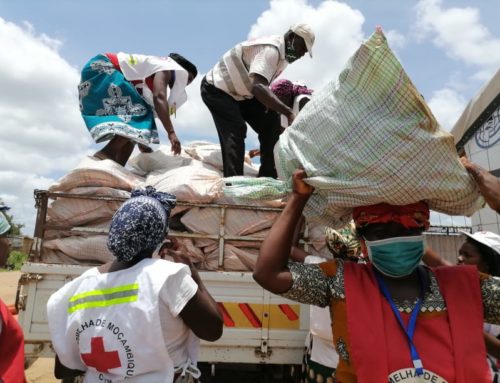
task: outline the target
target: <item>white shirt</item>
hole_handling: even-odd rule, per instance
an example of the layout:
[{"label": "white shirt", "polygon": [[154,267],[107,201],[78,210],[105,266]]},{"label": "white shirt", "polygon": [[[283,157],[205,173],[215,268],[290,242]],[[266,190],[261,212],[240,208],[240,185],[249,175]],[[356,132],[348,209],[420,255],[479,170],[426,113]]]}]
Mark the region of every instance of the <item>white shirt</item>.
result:
[{"label": "white shirt", "polygon": [[[312,337],[312,341],[311,360],[324,366],[332,368],[336,368],[339,361],[339,356],[335,349],[333,341],[332,324],[330,312],[330,307],[321,308],[316,306],[310,306],[310,333]],[[309,264],[321,263],[327,261],[327,259],[315,256],[307,256],[304,263]]]},{"label": "white shirt", "polygon": [[[64,286],[50,297],[47,306],[48,320],[53,346],[63,365],[69,368],[87,371],[85,377],[85,382],[92,382],[101,379],[108,379],[112,382],[171,382],[173,378],[174,368],[187,362],[188,348],[192,339],[190,330],[178,315],[197,291],[197,285],[191,277],[189,268],[185,265],[157,259],[146,259],[127,269],[109,273],[100,273],[97,268],[91,269]],[[102,353],[112,361],[102,366]]]}]

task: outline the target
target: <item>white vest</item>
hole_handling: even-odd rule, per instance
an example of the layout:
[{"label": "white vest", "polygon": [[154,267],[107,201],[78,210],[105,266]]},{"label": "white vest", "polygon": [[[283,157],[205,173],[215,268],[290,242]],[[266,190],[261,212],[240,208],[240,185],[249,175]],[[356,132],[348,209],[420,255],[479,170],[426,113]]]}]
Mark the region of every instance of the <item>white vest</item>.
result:
[{"label": "white vest", "polygon": [[284,37],[278,35],[246,41],[238,44],[223,55],[219,61],[207,75],[208,82],[229,94],[234,98],[238,100],[254,98],[251,92],[252,84],[249,74],[248,69],[243,61],[243,48],[259,45],[270,45],[274,46],[279,50],[280,56],[276,70],[270,82],[280,75],[288,63],[285,59],[284,46]]},{"label": "white vest", "polygon": [[175,71],[175,80],[173,88],[169,91],[167,87],[168,95],[169,113],[173,115],[180,106],[186,102],[187,98],[186,88],[188,80],[188,72],[174,60],[169,57],[161,57],[136,54],[131,54],[120,52],[117,55],[119,66],[125,78],[130,81],[141,81],[134,86],[139,89],[145,101],[154,108],[153,94],[146,84],[145,79],[155,73],[166,70]]},{"label": "white vest", "polygon": [[150,259],[141,261],[142,266],[111,273],[97,274],[94,268],[89,270],[51,296],[47,306],[49,324],[54,348],[62,363],[69,368],[87,371],[84,382],[145,382],[172,383],[174,374],[174,367],[164,344],[158,305],[159,292],[172,270],[172,263]]}]

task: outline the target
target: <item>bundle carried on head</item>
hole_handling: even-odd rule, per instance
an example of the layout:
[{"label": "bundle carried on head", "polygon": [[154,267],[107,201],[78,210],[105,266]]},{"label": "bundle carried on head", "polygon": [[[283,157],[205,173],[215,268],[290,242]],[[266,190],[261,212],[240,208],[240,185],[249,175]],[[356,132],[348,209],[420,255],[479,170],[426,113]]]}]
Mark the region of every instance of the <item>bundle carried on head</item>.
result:
[{"label": "bundle carried on head", "polygon": [[[293,171],[299,167],[304,168],[309,178],[304,181],[314,186],[316,191],[311,198],[304,212],[306,217],[334,227],[341,227],[350,221],[353,207],[386,203],[394,205],[404,205],[425,200],[431,209],[453,215],[470,215],[484,205],[478,189],[461,164],[455,149],[453,137],[441,129],[432,113],[388,45],[382,31],[378,29],[354,54],[340,75],[338,81],[332,81],[319,91],[298,115],[293,124],[281,136],[275,148],[276,167],[280,178],[289,187]],[[258,187],[233,182],[231,187],[224,189],[233,195],[259,197]]]}]

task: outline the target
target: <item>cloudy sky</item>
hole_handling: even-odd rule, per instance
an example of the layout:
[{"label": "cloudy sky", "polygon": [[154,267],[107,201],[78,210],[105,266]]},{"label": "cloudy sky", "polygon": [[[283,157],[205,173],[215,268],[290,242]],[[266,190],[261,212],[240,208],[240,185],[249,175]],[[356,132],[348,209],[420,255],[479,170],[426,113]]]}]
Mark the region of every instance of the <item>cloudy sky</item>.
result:
[{"label": "cloudy sky", "polygon": [[[353,1],[313,0],[142,0],[89,0],[83,1],[61,0],[0,0],[0,197],[12,208],[11,212],[19,223],[26,223],[25,234],[32,235],[35,214],[32,189],[44,189],[79,162],[82,157],[96,150],[79,114],[76,88],[80,70],[88,59],[98,53],[119,51],[157,55],[179,52],[194,62],[202,74],[207,72],[224,52],[237,43],[251,37],[283,33],[294,22],[308,22],[317,34],[313,59],[305,57],[287,68],[283,76],[293,80],[303,80],[314,89],[337,77],[349,57],[379,24],[383,27],[390,44],[415,84],[425,98],[444,129],[450,130],[469,100],[500,66],[500,27],[497,2],[488,0],[401,0]],[[198,77],[188,90],[190,100],[178,113],[173,123],[182,142],[201,139],[217,142],[216,132],[210,115],[199,95],[199,86],[202,76]],[[255,147],[256,137],[249,134],[246,147]],[[161,129],[161,141],[168,141]]]}]

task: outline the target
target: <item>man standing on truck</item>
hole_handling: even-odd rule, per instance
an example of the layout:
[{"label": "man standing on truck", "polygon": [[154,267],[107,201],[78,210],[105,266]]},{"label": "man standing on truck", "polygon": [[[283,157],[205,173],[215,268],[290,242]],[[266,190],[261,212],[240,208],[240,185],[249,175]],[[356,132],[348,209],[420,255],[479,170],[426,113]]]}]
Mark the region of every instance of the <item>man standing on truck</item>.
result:
[{"label": "man standing on truck", "polygon": [[224,54],[218,63],[206,74],[201,83],[201,96],[211,113],[217,130],[221,146],[224,177],[243,175],[243,166],[247,123],[258,133],[261,156],[261,165],[258,176],[277,177],[274,161],[273,150],[281,131],[279,113],[285,115],[290,123],[296,118],[292,109],[277,98],[269,88],[269,84],[282,73],[286,66],[300,58],[307,52],[312,58],[312,48],[315,38],[313,31],[307,24],[294,24],[285,34],[255,39],[240,43]]}]

